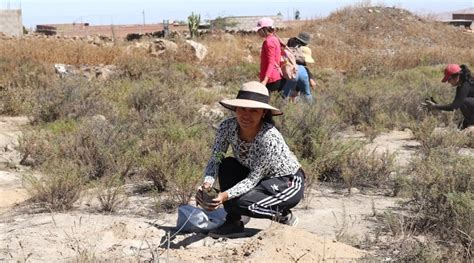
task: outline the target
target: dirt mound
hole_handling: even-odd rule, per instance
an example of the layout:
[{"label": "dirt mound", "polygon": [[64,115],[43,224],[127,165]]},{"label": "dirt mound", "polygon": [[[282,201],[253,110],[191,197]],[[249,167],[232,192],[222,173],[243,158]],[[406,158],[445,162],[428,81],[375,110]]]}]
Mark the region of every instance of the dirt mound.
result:
[{"label": "dirt mound", "polygon": [[255,237],[247,242],[241,247],[235,250],[233,259],[238,261],[247,260],[254,262],[318,262],[328,260],[351,260],[360,258],[364,256],[366,252],[341,243],[323,239],[305,230],[291,227],[279,224],[273,224],[268,228],[260,233]]},{"label": "dirt mound", "polygon": [[380,31],[393,30],[403,30],[410,26],[411,27],[421,25],[427,22],[415,15],[404,9],[381,7],[362,7],[364,8],[347,7],[331,14],[327,19],[327,21],[344,25],[354,31],[370,31],[376,29],[380,29]]},{"label": "dirt mound", "polygon": [[[411,45],[432,46],[440,44],[445,45],[450,45],[454,42],[463,47],[468,48],[471,43],[467,36],[460,35],[458,29],[432,20],[422,18],[406,10],[397,8],[376,6],[372,7],[347,7],[331,14],[324,22],[326,23],[338,25],[339,31],[352,35],[356,34],[361,38],[373,38],[374,41],[387,47],[396,46],[401,42],[406,45]],[[465,41],[453,41],[453,38],[467,40]]]}]

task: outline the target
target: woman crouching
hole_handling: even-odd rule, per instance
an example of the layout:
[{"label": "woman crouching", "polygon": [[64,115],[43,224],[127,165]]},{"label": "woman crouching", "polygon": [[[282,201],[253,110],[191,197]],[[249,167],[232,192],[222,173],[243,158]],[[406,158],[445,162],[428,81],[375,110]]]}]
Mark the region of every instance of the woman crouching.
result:
[{"label": "woman crouching", "polygon": [[[254,81],[243,84],[236,99],[219,101],[221,105],[235,112],[235,117],[224,120],[218,128],[211,157],[205,170],[204,181],[197,191],[196,200],[203,207],[208,210],[213,210],[222,204],[227,213],[226,221],[222,226],[210,232],[210,236],[217,237],[237,237],[244,235],[244,227],[241,219],[242,215],[257,218],[266,218],[288,225],[296,225],[297,219],[290,209],[296,206],[303,197],[304,187],[304,174],[298,161],[285,142],[281,134],[274,126],[272,116],[284,114],[279,110],[268,104],[269,98],[269,93],[267,88],[259,82]],[[220,187],[220,193],[210,202],[203,201],[203,192],[212,187],[217,177]],[[230,145],[233,151],[233,157],[222,158]]]}]

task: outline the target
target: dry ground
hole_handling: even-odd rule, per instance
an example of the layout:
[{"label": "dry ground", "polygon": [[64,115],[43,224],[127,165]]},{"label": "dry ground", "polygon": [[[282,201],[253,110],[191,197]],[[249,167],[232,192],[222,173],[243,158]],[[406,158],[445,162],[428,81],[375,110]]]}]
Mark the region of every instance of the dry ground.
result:
[{"label": "dry ground", "polygon": [[[370,255],[370,251],[364,251],[336,241],[358,244],[374,238],[376,231],[375,215],[397,208],[396,198],[361,192],[347,196],[347,189],[320,185],[296,208],[295,213],[300,219],[299,225],[295,228],[286,227],[267,220],[252,219],[246,226],[250,237],[228,240],[220,239],[216,240],[201,234],[189,234],[179,233],[173,237],[167,250],[166,234],[173,232],[177,217],[176,213],[156,213],[153,207],[157,204],[150,196],[137,194],[130,190],[129,201],[115,214],[99,214],[94,207],[94,201],[86,197],[78,205],[76,210],[65,213],[45,213],[42,208],[20,203],[28,197],[22,186],[21,175],[29,171],[19,164],[19,154],[14,149],[13,145],[17,144],[17,138],[20,134],[19,127],[27,122],[27,118],[18,118],[2,117],[0,121],[0,143],[2,166],[0,173],[0,260],[13,261],[66,261],[112,259],[121,261],[135,260],[168,259],[172,262],[191,261],[220,261],[228,259],[240,261],[253,261],[270,260],[278,262],[299,260],[303,262],[332,261],[345,261]],[[408,132],[392,132],[374,140],[374,147],[400,152],[399,159],[403,164],[416,142],[411,140]],[[349,133],[346,137],[357,137],[358,135]],[[30,213],[42,210],[42,213]]]}]

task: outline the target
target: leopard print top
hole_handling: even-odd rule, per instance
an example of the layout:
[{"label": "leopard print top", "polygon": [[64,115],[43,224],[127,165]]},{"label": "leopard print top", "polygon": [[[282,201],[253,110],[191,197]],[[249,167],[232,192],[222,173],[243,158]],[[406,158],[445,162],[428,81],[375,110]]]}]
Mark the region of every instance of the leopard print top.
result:
[{"label": "leopard print top", "polygon": [[213,148],[211,157],[205,170],[204,181],[213,184],[217,174],[220,161],[227,152],[229,145],[232,147],[234,157],[243,165],[249,168],[250,172],[246,178],[231,188],[227,190],[229,199],[239,196],[249,191],[258,184],[261,179],[265,177],[277,177],[291,175],[296,173],[300,167],[300,165],[296,157],[290,150],[279,131],[272,125],[268,123],[264,123],[261,129],[252,142],[246,142],[240,139],[238,135],[238,124],[236,118],[234,117],[223,121],[218,128]]}]

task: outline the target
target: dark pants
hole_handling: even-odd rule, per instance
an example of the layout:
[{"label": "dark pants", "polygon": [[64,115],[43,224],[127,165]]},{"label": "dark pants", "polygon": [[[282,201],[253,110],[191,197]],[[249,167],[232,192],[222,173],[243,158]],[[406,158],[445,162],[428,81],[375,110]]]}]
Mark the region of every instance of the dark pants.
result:
[{"label": "dark pants", "polygon": [[282,81],[280,80],[270,83],[267,83],[266,86],[270,93],[273,92],[277,91],[277,92],[281,91],[282,87]]},{"label": "dark pants", "polygon": [[[240,220],[241,215],[257,218],[264,218],[275,219],[287,215],[290,208],[295,207],[303,197],[304,187],[304,176],[300,168],[296,174],[280,177],[263,178],[252,190],[240,196],[229,200],[224,203],[224,207],[227,213],[227,220],[234,221]],[[218,180],[220,185],[221,191],[225,191],[247,177],[249,173],[249,169],[241,164],[233,157],[226,157],[219,166]]]},{"label": "dark pants", "polygon": [[460,127],[459,127],[461,130],[466,128],[472,125],[474,125],[474,97],[466,97],[460,109],[460,110],[464,118],[464,119],[460,125]]}]

